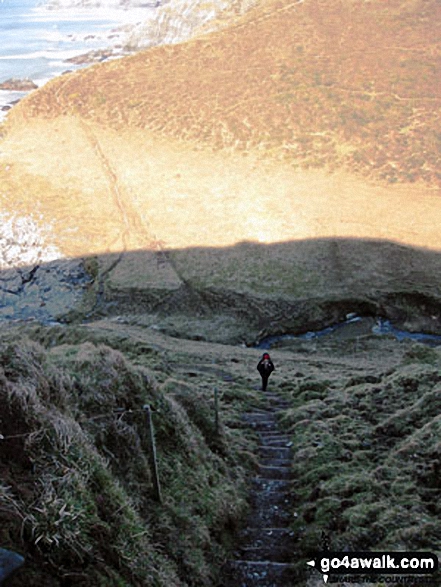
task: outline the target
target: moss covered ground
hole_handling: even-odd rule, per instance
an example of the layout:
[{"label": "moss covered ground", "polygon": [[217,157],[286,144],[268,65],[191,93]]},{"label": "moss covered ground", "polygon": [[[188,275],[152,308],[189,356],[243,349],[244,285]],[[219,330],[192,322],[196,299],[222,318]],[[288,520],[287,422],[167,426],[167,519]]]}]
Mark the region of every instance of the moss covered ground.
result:
[{"label": "moss covered ground", "polygon": [[[173,368],[164,367],[158,353],[141,346],[125,353],[118,350],[118,340],[105,346],[91,335],[73,333],[72,342],[58,342],[53,332],[32,333],[40,342],[5,336],[0,343],[2,412],[0,418],[1,441],[0,448],[0,543],[23,553],[28,561],[13,585],[213,585],[231,540],[232,531],[245,511],[244,489],[250,440],[235,429],[242,402],[259,401],[240,384],[233,385],[223,402],[225,423],[217,434],[214,424],[213,387],[187,378]],[[163,503],[155,501],[149,457],[150,451],[144,408],[147,403],[152,408]]]},{"label": "moss covered ground", "polygon": [[[206,341],[178,339],[147,326],[105,319],[85,325],[65,326],[11,325],[4,330],[0,347],[2,401],[0,459],[0,539],[3,545],[25,554],[27,562],[10,585],[93,585],[212,586],[219,584],[220,570],[234,545],[235,536],[247,512],[246,481],[256,468],[256,438],[240,418],[247,409],[261,405],[256,366],[259,350]],[[280,422],[293,441],[293,492],[289,507],[297,540],[292,560],[303,574],[306,560],[320,547],[323,534],[329,535],[333,550],[400,550],[441,552],[439,457],[440,419],[441,351],[413,343],[402,343],[371,335],[356,339],[335,337],[318,341],[296,341],[270,353],[277,367],[270,385],[290,402]],[[155,502],[143,405],[153,408],[163,504]],[[221,432],[214,430],[214,387],[220,392]],[[314,584],[304,576],[297,585]]]}]

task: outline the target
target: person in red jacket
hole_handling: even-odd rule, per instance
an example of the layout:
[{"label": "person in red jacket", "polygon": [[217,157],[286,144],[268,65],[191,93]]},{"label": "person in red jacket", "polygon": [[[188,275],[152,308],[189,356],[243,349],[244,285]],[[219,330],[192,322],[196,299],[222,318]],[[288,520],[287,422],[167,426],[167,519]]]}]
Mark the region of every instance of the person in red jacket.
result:
[{"label": "person in red jacket", "polygon": [[273,372],[275,368],[273,363],[268,353],[264,353],[262,357],[257,366],[257,370],[258,370],[261,376],[262,380],[262,391],[266,391],[269,377],[272,372]]}]

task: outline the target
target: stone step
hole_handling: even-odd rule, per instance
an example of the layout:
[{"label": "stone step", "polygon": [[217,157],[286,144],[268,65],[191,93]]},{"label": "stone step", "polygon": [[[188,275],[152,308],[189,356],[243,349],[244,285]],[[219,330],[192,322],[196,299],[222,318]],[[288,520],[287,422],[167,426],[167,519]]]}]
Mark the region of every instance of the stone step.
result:
[{"label": "stone step", "polygon": [[248,425],[254,430],[260,432],[273,433],[277,434],[278,432],[278,426],[276,422],[266,421],[259,421],[257,422],[247,422]]},{"label": "stone step", "polygon": [[251,417],[243,420],[254,429],[258,428],[264,431],[268,430],[272,430],[275,432],[279,432],[278,424],[274,420],[259,418]]},{"label": "stone step", "polygon": [[270,411],[264,410],[266,411],[258,411],[248,412],[244,414],[242,416],[244,420],[249,421],[247,420],[260,421],[260,420],[267,421],[271,421],[275,423],[277,422],[277,420],[274,414],[269,412]]},{"label": "stone step", "polygon": [[292,452],[289,447],[276,447],[263,445],[259,447],[259,456],[263,459],[271,459],[269,458],[278,459],[290,459]]},{"label": "stone step", "polygon": [[288,407],[292,407],[292,403],[288,400],[284,399],[279,396],[274,395],[270,394],[267,394],[265,399],[266,399],[269,406],[278,406],[282,405]]},{"label": "stone step", "polygon": [[294,556],[294,549],[292,545],[282,543],[280,544],[273,544],[257,546],[243,546],[238,549],[235,554],[239,560],[254,561],[268,561],[273,562],[288,563],[292,561]]},{"label": "stone step", "polygon": [[296,536],[294,532],[288,528],[273,527],[269,526],[264,528],[260,527],[252,527],[244,528],[241,532],[241,536],[248,546],[252,546],[256,547],[268,545],[289,544],[293,547],[296,540]]},{"label": "stone step", "polygon": [[292,470],[290,466],[271,466],[259,465],[259,473],[260,477],[267,479],[281,480],[282,479],[292,479]]},{"label": "stone step", "polygon": [[252,493],[249,501],[253,509],[269,507],[275,506],[289,510],[290,504],[293,500],[293,492],[289,491],[274,491],[270,492],[263,493],[255,492]]},{"label": "stone step", "polygon": [[272,436],[261,436],[261,442],[263,446],[283,447],[290,448],[292,443],[288,437],[284,436],[276,436],[270,435]]},{"label": "stone step", "polygon": [[293,406],[283,403],[284,404],[279,403],[272,403],[266,408],[268,412],[275,414],[277,418],[277,414],[286,410]]},{"label": "stone step", "polygon": [[260,561],[234,560],[228,563],[223,584],[223,587],[287,587],[295,584],[297,578],[294,565],[287,563]]},{"label": "stone step", "polygon": [[260,476],[252,479],[252,489],[249,500],[251,511],[249,515],[248,524],[250,527],[255,526],[275,528],[286,528],[292,521],[292,516],[294,509],[293,503],[295,494],[292,485],[291,481],[284,479],[270,479]]},{"label": "stone step", "polygon": [[267,398],[268,400],[268,407],[272,408],[273,407],[279,408],[282,409],[289,409],[292,405],[293,404],[286,400]]},{"label": "stone step", "polygon": [[265,396],[268,403],[268,409],[255,408],[243,416],[243,420],[260,436],[258,475],[251,481],[250,509],[248,524],[239,534],[239,545],[235,553],[238,560],[230,560],[225,568],[224,579],[219,587],[293,587],[297,578],[294,567],[290,562],[295,558],[295,536],[289,527],[292,521],[294,496],[292,480],[291,441],[288,435],[280,430],[276,412],[290,407],[289,403],[273,392],[267,392]]},{"label": "stone step", "polygon": [[253,526],[265,528],[271,526],[279,528],[288,528],[292,521],[292,517],[288,509],[288,511],[276,505],[269,505],[263,509],[252,510],[249,516],[248,523],[253,524]]},{"label": "stone step", "polygon": [[258,491],[267,494],[275,492],[277,493],[284,492],[293,494],[292,487],[292,480],[282,480],[268,479],[257,476],[251,482],[254,491]]},{"label": "stone step", "polygon": [[278,404],[274,403],[269,406],[268,405],[267,411],[271,413],[277,418],[279,418],[279,414],[280,414],[290,408],[290,407],[284,404]]},{"label": "stone step", "polygon": [[274,413],[274,406],[270,405],[269,405],[264,408],[262,408],[255,406],[251,406],[252,411],[246,413],[268,414],[273,415]]},{"label": "stone step", "polygon": [[266,458],[262,458],[259,460],[259,464],[263,466],[288,467],[290,467],[292,462],[290,459],[281,458],[267,457]]}]

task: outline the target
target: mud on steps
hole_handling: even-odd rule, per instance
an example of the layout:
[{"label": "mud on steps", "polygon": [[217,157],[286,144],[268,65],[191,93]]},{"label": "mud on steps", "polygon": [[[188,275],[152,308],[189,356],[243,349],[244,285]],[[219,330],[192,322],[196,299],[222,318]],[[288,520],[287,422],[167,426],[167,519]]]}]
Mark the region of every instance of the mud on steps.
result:
[{"label": "mud on steps", "polygon": [[246,527],[240,532],[238,545],[234,554],[235,558],[229,561],[225,567],[221,587],[283,587],[294,585],[297,575],[294,566],[291,562],[295,556],[296,539],[294,533],[290,529],[292,510],[291,504],[293,499],[291,464],[291,443],[289,437],[281,432],[278,424],[277,413],[287,407],[285,402],[275,393],[266,393],[267,408],[257,409],[244,415],[244,420],[259,434],[260,444],[258,451],[259,463],[258,473],[251,483],[250,505],[251,507]]}]

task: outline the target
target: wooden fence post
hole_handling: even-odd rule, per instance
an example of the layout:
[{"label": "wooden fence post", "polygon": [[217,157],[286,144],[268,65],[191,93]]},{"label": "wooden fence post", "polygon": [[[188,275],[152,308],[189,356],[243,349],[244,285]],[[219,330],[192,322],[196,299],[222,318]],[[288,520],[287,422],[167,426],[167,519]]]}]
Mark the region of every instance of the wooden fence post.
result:
[{"label": "wooden fence post", "polygon": [[218,389],[216,386],[214,389],[215,409],[215,429],[216,435],[219,435],[220,422],[219,419],[219,398]]},{"label": "wooden fence post", "polygon": [[151,470],[153,476],[154,492],[155,499],[160,503],[162,503],[161,489],[159,480],[158,467],[156,452],[156,445],[155,441],[153,423],[151,411],[150,407],[147,403],[146,405],[142,406],[146,413],[146,419],[150,449],[149,452],[149,458]]}]

